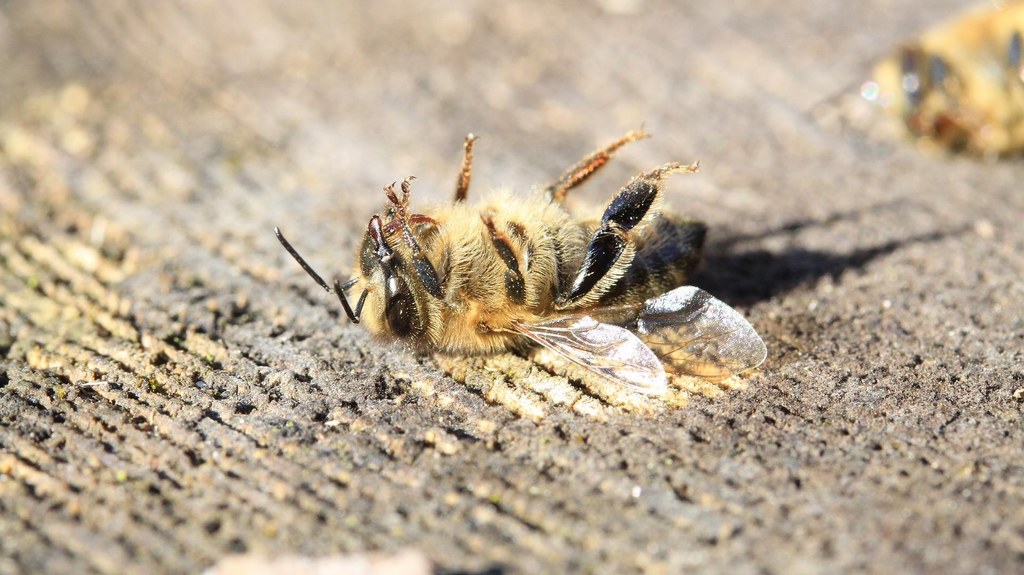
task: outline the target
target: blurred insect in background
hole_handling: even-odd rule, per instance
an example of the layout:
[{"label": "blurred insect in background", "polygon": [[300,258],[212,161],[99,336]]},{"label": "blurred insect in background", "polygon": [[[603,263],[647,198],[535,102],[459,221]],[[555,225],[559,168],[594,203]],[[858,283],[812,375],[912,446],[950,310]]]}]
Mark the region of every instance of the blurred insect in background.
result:
[{"label": "blurred insect in background", "polygon": [[1022,59],[1022,35],[1024,31],[1024,4],[1016,3],[999,7],[973,11],[926,33],[876,64],[873,80],[862,85],[861,96],[880,104],[901,120],[909,134],[926,146],[990,157],[1003,156],[1024,151],[1024,63]]},{"label": "blurred insect in background", "polygon": [[[600,221],[577,222],[562,205],[567,194],[607,163],[620,147],[648,136],[636,130],[588,156],[535,196],[522,198],[500,193],[473,207],[466,202],[472,173],[473,135],[467,137],[453,203],[428,214],[409,212],[411,178],[384,188],[387,204],[383,213],[372,216],[357,254],[354,278],[328,286],[275,227],[275,233],[286,250],[323,289],[337,295],[348,318],[384,339],[405,341],[423,350],[466,355],[525,350],[536,343],[599,375],[643,393],[660,394],[668,390],[668,373],[718,380],[758,367],[766,357],[766,347],[752,326],[737,311],[698,288],[682,285],[698,265],[707,226],[694,220],[661,215],[664,178],[673,173],[695,173],[697,165],[667,164],[633,178],[608,204]],[[346,294],[349,290],[358,295],[354,307]]]}]

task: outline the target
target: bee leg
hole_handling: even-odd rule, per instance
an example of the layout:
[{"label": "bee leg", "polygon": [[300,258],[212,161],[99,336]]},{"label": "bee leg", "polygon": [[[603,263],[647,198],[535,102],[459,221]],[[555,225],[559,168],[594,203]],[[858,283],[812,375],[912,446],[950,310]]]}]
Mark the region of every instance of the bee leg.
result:
[{"label": "bee leg", "polygon": [[508,268],[505,274],[505,287],[509,300],[517,304],[525,304],[526,296],[525,282],[519,267],[519,262],[506,235],[497,230],[490,214],[481,214],[481,218],[490,233],[491,240],[499,256]]},{"label": "bee leg", "polygon": [[641,240],[635,243],[636,254],[620,279],[600,296],[603,301],[614,301],[628,294],[637,295],[646,287],[651,296],[667,292],[684,284],[698,267],[707,229],[703,223],[670,215],[664,215],[651,222],[650,227],[640,236]]},{"label": "bee leg", "polygon": [[929,87],[936,89],[940,92],[944,93],[948,93],[947,80],[949,73],[949,66],[945,59],[938,55],[932,55],[929,60],[928,81]]},{"label": "bee leg", "polygon": [[[629,232],[616,223],[610,222],[601,226],[594,234],[587,248],[585,258],[572,284],[569,294],[558,301],[559,307],[567,307],[580,302],[584,297],[593,293],[596,299],[600,294],[594,289],[602,279],[609,279],[608,284],[612,283],[628,266],[632,258],[631,254],[623,257],[630,245]],[[618,274],[611,274],[613,269],[618,269]]]},{"label": "bee leg", "polygon": [[1008,51],[1007,60],[1010,70],[1016,74],[1012,74],[1024,80],[1024,78],[1021,74],[1024,70],[1022,70],[1022,33],[1018,30],[1012,34]]},{"label": "bee leg", "polygon": [[383,189],[386,195],[392,203],[397,216],[403,240],[411,252],[413,266],[422,284],[433,297],[441,300],[444,296],[444,288],[433,265],[423,253],[410,227],[410,217],[408,213],[408,205],[411,192],[411,181],[414,177],[408,177],[400,184],[403,195],[400,199],[395,192],[393,184]]},{"label": "bee leg", "polygon": [[576,304],[592,302],[603,295],[627,270],[635,255],[635,247],[632,238],[660,213],[660,204],[662,192],[661,181],[669,174],[677,172],[691,173],[697,171],[697,164],[687,166],[676,163],[670,163],[634,178],[610,201],[588,246],[585,257],[568,293],[559,302],[560,307],[568,307]]},{"label": "bee leg", "polygon": [[915,110],[920,106],[923,95],[923,84],[919,70],[920,59],[924,56],[920,48],[912,47],[907,47],[902,51],[901,58],[901,83],[908,105],[908,110]]},{"label": "bee leg", "polygon": [[568,191],[580,185],[608,162],[617,150],[627,144],[650,137],[648,133],[642,129],[628,132],[617,140],[585,157],[575,165],[560,176],[560,178],[545,188],[545,195],[554,202],[562,203]]},{"label": "bee leg", "polygon": [[[429,216],[422,214],[414,214],[409,215],[407,222],[410,226],[416,227],[423,226],[427,226],[438,227],[439,225],[437,221]],[[401,230],[402,230],[402,221],[397,219],[393,219],[383,226],[384,235],[389,236]]]},{"label": "bee leg", "polygon": [[476,137],[471,133],[466,136],[464,143],[464,153],[454,198],[454,202],[457,203],[464,201],[467,196],[472,174],[472,163],[473,159],[472,150]]}]

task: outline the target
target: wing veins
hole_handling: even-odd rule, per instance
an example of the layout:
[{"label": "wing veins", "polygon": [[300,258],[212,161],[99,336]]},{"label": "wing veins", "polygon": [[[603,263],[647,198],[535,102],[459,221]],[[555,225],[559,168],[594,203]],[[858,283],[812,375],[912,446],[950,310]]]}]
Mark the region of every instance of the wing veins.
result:
[{"label": "wing veins", "polygon": [[[662,394],[667,388],[667,380],[662,363],[655,353],[635,334],[623,327],[600,322],[587,315],[561,317],[539,324],[513,324],[514,330],[571,362],[598,375],[640,392],[652,394]],[[568,323],[567,327],[552,326],[553,323]]]}]

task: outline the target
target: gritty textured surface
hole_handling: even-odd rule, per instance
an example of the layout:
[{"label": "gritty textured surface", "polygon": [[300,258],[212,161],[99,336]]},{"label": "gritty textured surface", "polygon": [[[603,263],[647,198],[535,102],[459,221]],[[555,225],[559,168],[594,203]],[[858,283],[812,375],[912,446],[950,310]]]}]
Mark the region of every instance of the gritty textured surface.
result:
[{"label": "gritty textured surface", "polygon": [[[904,143],[872,136],[871,116],[849,101],[873,61],[898,42],[959,11],[959,2],[716,3],[603,0],[588,3],[352,2],[54,0],[0,5],[0,503],[0,572],[195,572],[237,552],[312,556],[420,549],[441,572],[1005,573],[1024,570],[1024,244],[1023,165],[924,155]],[[643,124],[656,137],[631,146],[571,199],[581,211],[599,206],[633,174],[668,161],[701,161],[701,173],[669,180],[667,203],[711,225],[708,255],[695,283],[745,312],[768,342],[771,357],[760,372],[732,391],[693,382],[663,402],[586,386],[522,358],[433,359],[370,341],[289,259],[270,232],[278,224],[322,272],[346,273],[361,229],[382,201],[381,186],[414,173],[418,205],[448,200],[454,186],[462,137],[479,134],[472,196],[502,185],[524,192],[553,178],[587,151]]]}]

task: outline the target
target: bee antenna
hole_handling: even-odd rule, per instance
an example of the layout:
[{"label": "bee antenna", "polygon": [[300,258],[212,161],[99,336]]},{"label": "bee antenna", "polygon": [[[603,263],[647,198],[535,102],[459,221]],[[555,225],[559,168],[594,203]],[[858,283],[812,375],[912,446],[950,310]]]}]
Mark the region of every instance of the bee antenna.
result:
[{"label": "bee antenna", "polygon": [[339,280],[335,280],[333,289],[324,280],[304,259],[284,236],[278,227],[274,227],[275,234],[281,244],[311,278],[327,292],[337,294],[347,315],[354,323],[358,323],[367,294],[366,289],[362,294],[354,311],[350,306],[344,292],[353,286],[359,280],[353,279],[343,283]]}]

